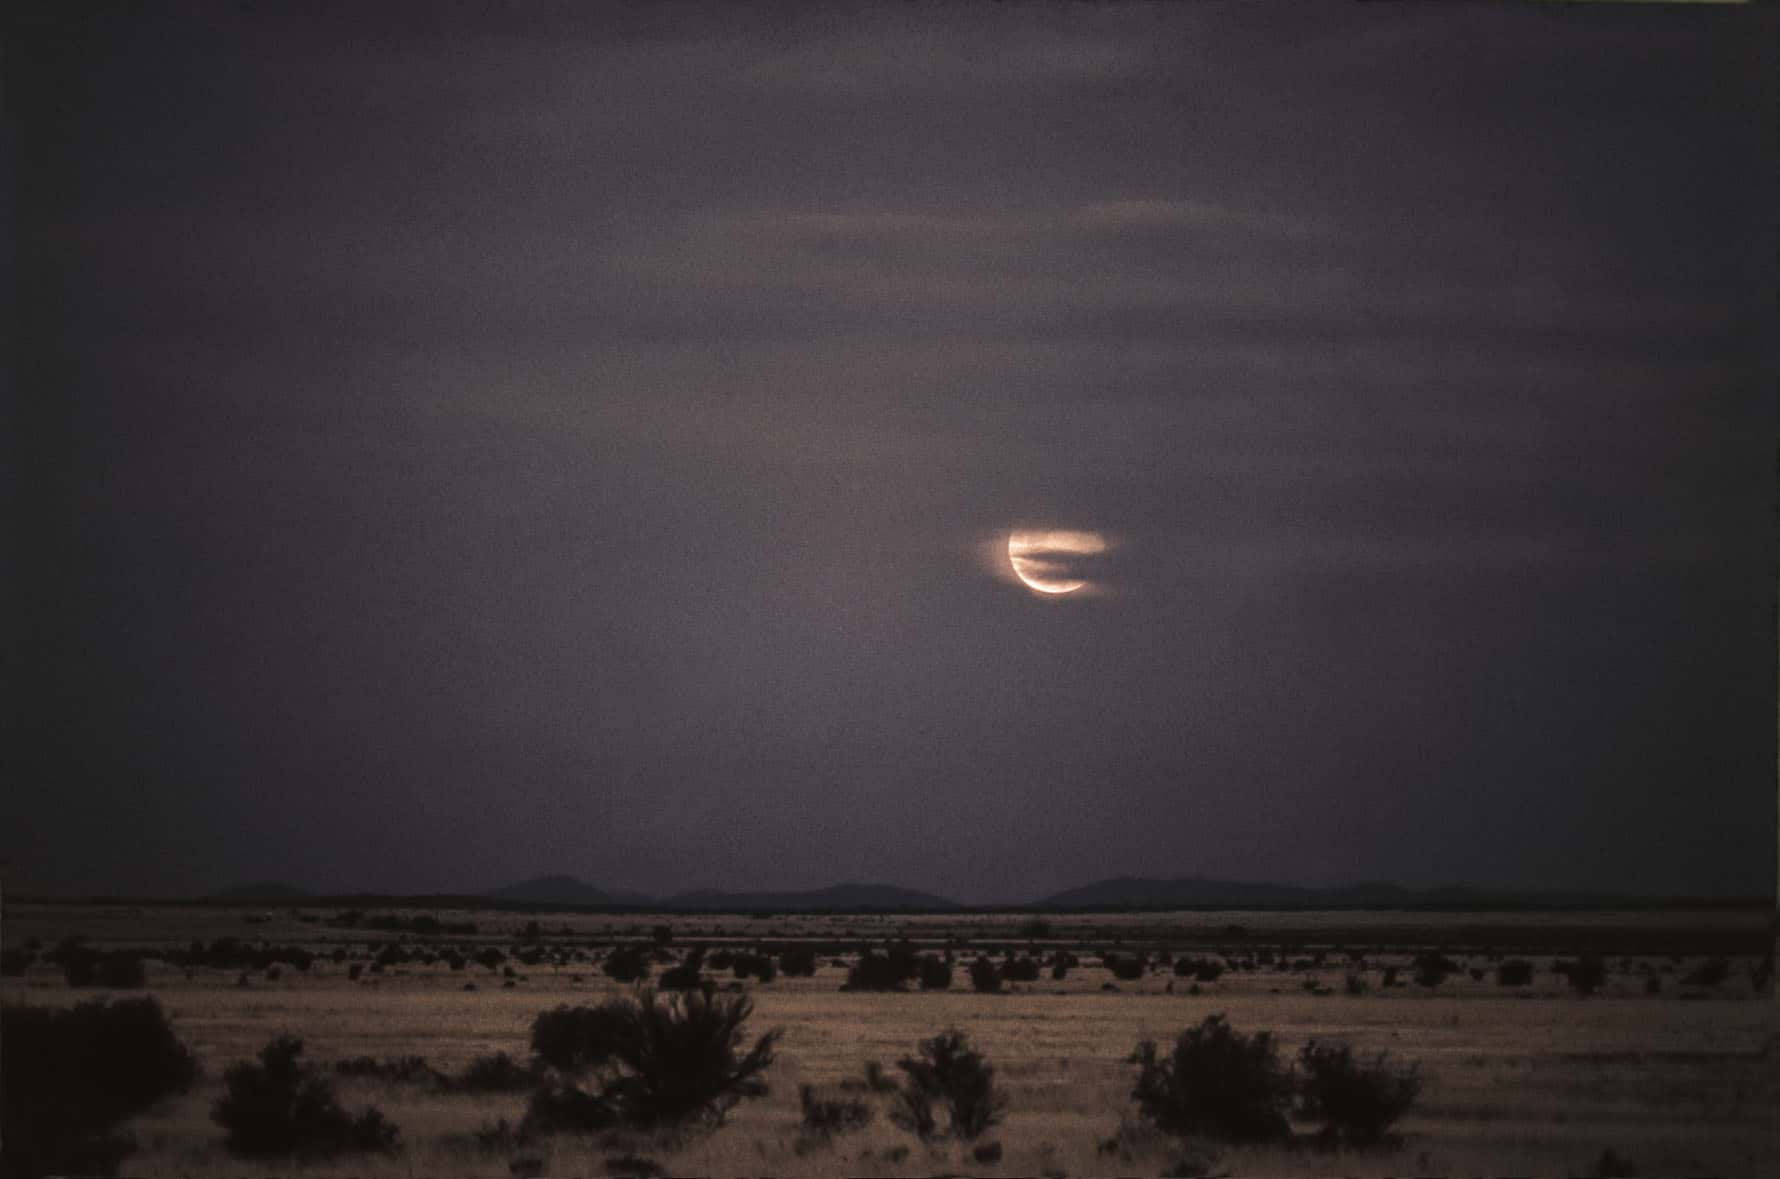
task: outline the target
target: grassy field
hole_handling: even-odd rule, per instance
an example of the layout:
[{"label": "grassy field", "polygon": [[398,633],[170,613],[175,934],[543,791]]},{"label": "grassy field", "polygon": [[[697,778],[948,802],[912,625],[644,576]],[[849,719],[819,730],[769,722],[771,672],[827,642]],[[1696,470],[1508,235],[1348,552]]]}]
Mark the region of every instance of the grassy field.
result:
[{"label": "grassy field", "polygon": [[[1199,913],[1047,917],[1041,927],[1022,915],[682,917],[468,911],[431,913],[438,921],[474,923],[475,933],[423,935],[340,926],[335,910],[30,904],[6,908],[3,945],[45,954],[71,936],[94,948],[147,951],[147,982],[205,1068],[197,1088],[131,1121],[139,1147],[123,1174],[505,1175],[524,1156],[552,1175],[614,1174],[647,1158],[668,1174],[1157,1174],[1195,1157],[1214,1173],[1344,1175],[1588,1175],[1607,1149],[1646,1175],[1766,1175],[1780,1155],[1780,1006],[1753,985],[1769,931],[1765,914],[1749,911],[1572,914]],[[229,1156],[209,1115],[224,1069],[283,1031],[304,1037],[307,1057],[324,1065],[349,1057],[421,1055],[448,1072],[497,1050],[524,1057],[532,1018],[556,1004],[590,1004],[628,992],[589,960],[618,941],[653,942],[656,925],[670,926],[672,953],[690,946],[812,945],[822,950],[815,976],[746,984],[757,1005],[748,1030],[784,1029],[767,1097],[743,1103],[714,1131],[559,1136],[509,1151],[481,1152],[470,1134],[498,1117],[519,1120],[525,1095],[447,1095],[406,1083],[340,1079],[346,1106],[374,1103],[402,1127],[403,1153],[274,1167]],[[1357,1153],[1172,1141],[1138,1123],[1127,1056],[1141,1038],[1164,1040],[1217,1011],[1242,1031],[1273,1031],[1288,1057],[1309,1040],[1339,1039],[1420,1066],[1424,1087],[1390,1147]],[[874,1059],[887,1066],[948,1025],[963,1029],[991,1061],[1008,1100],[1006,1119],[983,1139],[1003,1145],[1000,1159],[982,1163],[956,1141],[925,1145],[878,1114],[864,1129],[815,1147],[800,1138],[799,1084],[832,1091]],[[947,992],[868,993],[840,990],[858,947],[899,937],[970,960],[980,948],[1075,952],[1082,961],[1064,980],[1014,984],[1003,994],[974,994],[962,969]],[[494,969],[412,961],[349,977],[387,943],[425,949],[542,946],[547,961]],[[244,970],[179,964],[191,941],[304,946],[319,957],[308,969]],[[1203,985],[1165,969],[1117,981],[1099,959],[1106,952],[1216,956],[1234,966]],[[61,1006],[105,992],[67,986],[58,967],[40,959],[0,985],[5,1002]],[[1553,962],[1584,951],[1604,955],[1608,977],[1593,997],[1577,997]],[[1434,988],[1411,982],[1413,956],[1438,946],[1460,969]],[[1530,986],[1498,986],[1493,968],[1504,956],[1534,963]],[[1727,959],[1726,978],[1707,986],[1695,972],[1713,956]],[[521,943],[525,922],[536,919],[542,943]]]}]

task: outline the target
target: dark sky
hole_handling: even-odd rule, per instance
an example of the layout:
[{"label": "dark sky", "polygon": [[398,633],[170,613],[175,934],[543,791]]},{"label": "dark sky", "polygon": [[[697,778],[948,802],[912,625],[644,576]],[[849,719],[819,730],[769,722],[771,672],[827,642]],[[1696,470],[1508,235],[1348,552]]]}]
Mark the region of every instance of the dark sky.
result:
[{"label": "dark sky", "polygon": [[[1772,13],[1642,5],[1242,4],[825,6],[165,5],[153,16],[27,4],[6,48],[20,250],[16,659],[25,705],[0,814],[1,883],[15,891],[184,892],[273,877],[321,889],[468,890],[561,870],[613,889],[794,888],[875,879],[993,903],[1119,874],[1757,893],[1773,888],[1775,845],[1775,452],[1771,222],[1759,197]],[[1097,529],[1115,544],[1091,569],[1103,592],[1041,599],[981,557],[1016,524]]]}]

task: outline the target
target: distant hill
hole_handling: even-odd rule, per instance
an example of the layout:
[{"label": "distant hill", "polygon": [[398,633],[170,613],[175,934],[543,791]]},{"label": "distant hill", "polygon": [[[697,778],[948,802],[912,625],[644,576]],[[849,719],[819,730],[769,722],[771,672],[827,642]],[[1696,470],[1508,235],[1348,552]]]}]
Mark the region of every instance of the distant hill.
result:
[{"label": "distant hill", "polygon": [[1457,886],[1415,889],[1387,882],[1371,882],[1328,888],[1278,884],[1222,881],[1193,877],[1169,879],[1118,877],[1070,889],[1036,901],[1027,907],[1045,909],[1203,908],[1208,909],[1279,908],[1467,908],[1500,905],[1519,907],[1594,907],[1624,903],[1640,898],[1576,892],[1500,892]]},{"label": "distant hill", "polygon": [[208,899],[228,901],[286,901],[310,898],[313,894],[307,890],[283,882],[273,881],[262,881],[242,885],[209,894]]},{"label": "distant hill", "polygon": [[700,890],[678,894],[661,901],[664,909],[699,911],[800,911],[909,910],[958,910],[964,907],[954,901],[926,892],[884,884],[843,884],[815,890],[786,892],[728,892],[713,890]]},{"label": "distant hill", "polygon": [[575,877],[564,874],[552,874],[524,881],[493,890],[485,895],[492,899],[543,904],[602,906],[627,903]]}]

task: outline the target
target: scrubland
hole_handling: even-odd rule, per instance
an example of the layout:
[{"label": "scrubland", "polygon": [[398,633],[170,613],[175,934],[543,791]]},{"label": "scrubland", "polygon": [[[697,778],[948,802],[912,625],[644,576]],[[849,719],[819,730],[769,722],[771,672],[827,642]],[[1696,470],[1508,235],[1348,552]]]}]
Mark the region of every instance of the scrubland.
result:
[{"label": "scrubland", "polygon": [[[412,910],[376,909],[349,921],[336,909],[30,905],[7,907],[3,943],[11,958],[0,992],[8,1006],[64,1007],[108,994],[155,996],[202,1070],[192,1086],[129,1118],[121,1175],[885,1174],[1584,1175],[1766,1175],[1780,1156],[1780,1008],[1768,990],[1767,915],[1747,910],[1581,914],[1234,913],[916,916],[663,916],[472,910],[430,913],[417,931]],[[560,1005],[589,1006],[634,994],[637,985],[607,977],[601,962],[620,945],[643,950],[655,981],[696,946],[708,951],[702,975],[720,995],[736,988],[753,1002],[746,1038],[780,1028],[764,1095],[738,1101],[720,1121],[602,1128],[481,1143],[477,1131],[525,1118],[528,1092],[469,1093],[432,1081],[498,1052],[525,1062],[535,1017]],[[1133,1098],[1139,1042],[1162,1045],[1216,1013],[1241,1033],[1271,1032],[1286,1066],[1313,1040],[1415,1068],[1419,1089],[1405,1114],[1378,1143],[1334,1147],[1297,1116],[1291,1139],[1252,1143],[1170,1135],[1145,1119]],[[397,1150],[287,1159],[245,1158],[228,1150],[212,1113],[229,1069],[283,1033],[295,1036],[348,1110],[374,1106],[401,1130]],[[897,1078],[897,1063],[946,1028],[959,1029],[992,1068],[1002,1116],[976,1138],[921,1137],[891,1119],[895,1096],[863,1081],[869,1060]],[[862,951],[898,946],[956,961],[947,990],[844,990]],[[736,979],[723,953],[800,949],[814,950],[814,975]],[[67,984],[76,951],[141,962],[141,987]],[[1037,978],[974,991],[969,965],[985,954],[1003,968],[1010,958],[1038,963]],[[340,1073],[339,1061],[423,1056],[432,1073],[400,1079]],[[815,1098],[851,1104],[857,1115],[830,1134],[810,1131],[803,1087]],[[262,965],[250,959],[291,946],[304,952]],[[1598,985],[1576,984],[1593,961]],[[1526,962],[1526,983],[1504,964]]]}]

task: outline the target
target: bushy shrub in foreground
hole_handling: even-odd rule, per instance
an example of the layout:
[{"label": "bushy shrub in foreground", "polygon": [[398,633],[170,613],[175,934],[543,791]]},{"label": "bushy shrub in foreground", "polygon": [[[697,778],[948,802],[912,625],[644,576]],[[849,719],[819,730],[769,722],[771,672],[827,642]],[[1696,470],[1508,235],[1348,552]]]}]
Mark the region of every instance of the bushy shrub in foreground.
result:
[{"label": "bushy shrub in foreground", "polygon": [[626,1000],[613,1000],[595,1007],[562,1005],[538,1015],[532,1024],[530,1045],[532,1052],[546,1063],[566,1073],[574,1074],[610,1061],[620,1045],[632,1042],[637,1034],[634,1004]]},{"label": "bushy shrub in foreground", "polygon": [[110,1174],[134,1144],[111,1133],[120,1122],[165,1098],[188,1089],[198,1073],[196,1061],[176,1036],[156,999],[146,998],[85,1002],[67,1010],[9,1005],[0,1009],[0,1138],[4,1143],[0,1174],[23,1177],[53,1173]]},{"label": "bushy shrub in foreground", "polygon": [[889,1114],[892,1121],[926,1141],[941,1134],[935,1107],[945,1109],[948,1121],[943,1133],[965,1140],[975,1139],[999,1121],[1006,1098],[995,1089],[993,1067],[969,1045],[966,1035],[954,1028],[921,1043],[918,1055],[898,1060],[898,1068],[906,1075]]},{"label": "bushy shrub in foreground", "polygon": [[224,1076],[226,1092],[213,1106],[212,1119],[226,1131],[225,1145],[235,1153],[251,1156],[324,1156],[350,1151],[393,1151],[399,1136],[398,1127],[373,1106],[352,1117],[339,1105],[331,1082],[312,1067],[298,1061],[304,1045],[300,1038],[281,1036],[268,1043],[258,1055],[258,1063],[241,1062],[229,1067]]},{"label": "bushy shrub in foreground", "polygon": [[618,1069],[601,1094],[613,1103],[626,1122],[643,1125],[721,1116],[742,1098],[762,1095],[768,1091],[762,1074],[773,1061],[779,1029],[760,1035],[751,1049],[742,1052],[743,1026],[754,1007],[746,996],[713,994],[693,989],[662,1000],[647,991],[634,1006],[635,1034],[617,1045],[612,1056]]},{"label": "bushy shrub in foreground", "polygon": [[1312,1040],[1299,1056],[1303,1070],[1300,1088],[1300,1112],[1307,1117],[1324,1121],[1323,1138],[1328,1141],[1359,1145],[1377,1144],[1413,1103],[1420,1091],[1420,1080],[1414,1065],[1401,1070],[1392,1068],[1384,1051],[1371,1058],[1357,1058],[1347,1044],[1320,1044]]},{"label": "bushy shrub in foreground", "polygon": [[659,989],[666,991],[687,991],[703,987],[707,981],[702,974],[705,952],[702,947],[693,947],[685,956],[681,962],[662,973],[659,980]]},{"label": "bushy shrub in foreground", "polygon": [[1166,1133],[1238,1141],[1266,1141],[1287,1138],[1290,1129],[1284,1113],[1291,1100],[1293,1088],[1290,1072],[1281,1062],[1271,1033],[1244,1035],[1233,1030],[1223,1015],[1210,1015],[1197,1026],[1181,1032],[1168,1056],[1161,1055],[1153,1041],[1141,1041],[1130,1059],[1140,1067],[1133,1095],[1143,1116]]}]

